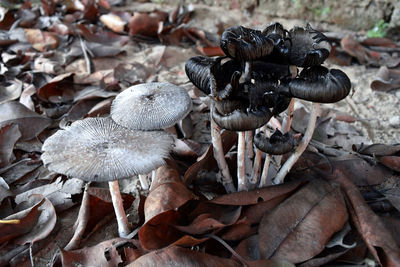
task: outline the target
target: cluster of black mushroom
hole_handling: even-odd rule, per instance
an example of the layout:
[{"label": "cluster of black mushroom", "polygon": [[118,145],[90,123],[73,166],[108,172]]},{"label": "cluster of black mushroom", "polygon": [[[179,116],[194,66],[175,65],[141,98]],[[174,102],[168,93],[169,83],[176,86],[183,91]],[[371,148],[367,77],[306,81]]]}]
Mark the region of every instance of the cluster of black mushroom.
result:
[{"label": "cluster of black mushroom", "polygon": [[[240,26],[236,26],[226,29],[221,36],[220,47],[227,56],[221,57],[196,56],[188,60],[185,67],[186,73],[191,82],[204,93],[211,96],[213,100],[211,111],[211,117],[219,127],[233,131],[252,131],[268,123],[271,117],[279,114],[287,109],[292,98],[298,98],[318,103],[334,103],[344,98],[349,94],[351,87],[351,82],[345,73],[337,69],[329,69],[320,65],[329,57],[331,46],[326,36],[312,28],[308,23],[306,27],[295,27],[288,31],[279,23],[273,23],[261,31]],[[294,143],[291,136],[276,132],[271,140],[261,134],[255,135],[255,145],[267,153],[282,154],[292,150]],[[276,147],[282,143],[282,148]]]}]

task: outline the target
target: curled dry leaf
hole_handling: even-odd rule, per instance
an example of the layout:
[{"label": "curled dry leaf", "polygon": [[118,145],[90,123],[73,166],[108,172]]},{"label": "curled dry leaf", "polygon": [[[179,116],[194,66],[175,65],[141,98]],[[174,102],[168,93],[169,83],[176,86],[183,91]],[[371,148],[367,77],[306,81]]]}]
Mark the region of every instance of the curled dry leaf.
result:
[{"label": "curled dry leaf", "polygon": [[134,267],[138,266],[143,267],[158,266],[171,267],[180,266],[193,267],[206,266],[210,267],[225,266],[234,266],[243,266],[234,260],[215,256],[210,254],[195,251],[175,246],[169,246],[169,247],[159,250],[154,251],[143,256],[127,266]]},{"label": "curled dry leaf", "polygon": [[331,176],[332,180],[339,182],[349,201],[348,207],[350,211],[350,215],[353,223],[367,245],[370,251],[378,262],[384,266],[398,266],[400,261],[400,249],[392,235],[385,227],[383,223],[380,219],[371,209],[365,201],[357,188],[345,174],[340,170],[336,170]]},{"label": "curled dry leaf", "polygon": [[6,125],[2,126],[4,127],[0,127],[0,168],[7,166],[13,159],[14,156],[13,153],[14,146],[17,141],[21,136],[21,134],[18,128],[18,125],[14,124],[10,124]]},{"label": "curled dry leaf", "polygon": [[16,79],[11,81],[10,80],[9,84],[1,84],[0,87],[0,104],[4,103],[11,100],[14,100],[20,97],[22,90],[22,86],[23,86],[22,82]]},{"label": "curled dry leaf", "polygon": [[0,104],[0,127],[8,124],[13,123],[17,124],[21,133],[21,140],[27,140],[31,139],[36,136],[51,124],[51,119],[42,116],[30,110],[23,105],[18,102],[12,101]]},{"label": "curled dry leaf", "polygon": [[400,144],[392,145],[381,144],[377,144],[367,145],[362,144],[360,145],[353,145],[353,151],[355,151],[359,153],[364,155],[377,156],[390,156],[400,152]]},{"label": "curled dry leaf", "polygon": [[364,47],[352,37],[351,36],[347,36],[342,39],[340,43],[345,52],[346,52],[350,55],[356,58],[361,64],[372,65],[376,66],[379,65],[379,60],[381,59],[381,55],[377,52],[376,52]]},{"label": "curled dry leaf", "polygon": [[14,238],[15,243],[22,245],[29,243],[33,243],[48,236],[55,226],[56,220],[56,215],[54,207],[48,199],[38,194],[33,194],[26,201],[19,204],[16,208],[16,210],[21,210],[3,219],[6,220],[20,220],[20,222],[16,224],[0,224],[0,236],[2,236],[0,243]]},{"label": "curled dry leaf", "polygon": [[91,247],[87,247],[82,249],[70,251],[61,250],[61,258],[63,266],[101,266],[108,267],[119,266],[119,264],[125,265],[140,257],[143,253],[139,243],[137,240],[121,238],[116,238],[114,239],[108,240]]},{"label": "curled dry leaf", "polygon": [[345,201],[339,187],[333,183],[318,179],[310,182],[272,211],[264,215],[260,223],[259,232],[259,245],[262,258],[269,258],[284,259],[294,263],[298,263],[310,259],[322,251],[333,234],[342,229],[348,218]]},{"label": "curled dry leaf", "polygon": [[170,160],[168,160],[166,165],[159,167],[156,172],[155,178],[153,182],[152,189],[149,195],[146,200],[144,209],[146,222],[155,216],[165,211],[177,209],[188,201],[197,198],[192,192],[184,186],[180,180],[178,171],[176,163]]},{"label": "curled dry leaf", "polygon": [[74,91],[72,81],[74,73],[65,73],[55,77],[49,82],[44,85],[37,90],[37,95],[39,99],[46,102],[59,103],[71,101],[73,99]]},{"label": "curled dry leaf", "polygon": [[394,89],[400,88],[400,70],[396,69],[389,69],[385,66],[381,66],[377,74],[375,79],[371,82],[370,86],[372,90],[379,91],[388,91]]},{"label": "curled dry leaf", "polygon": [[26,37],[30,43],[31,43],[33,48],[39,51],[44,52],[51,50],[53,50],[57,48],[59,44],[59,40],[56,34],[49,32],[44,32],[38,29],[25,29],[25,33]]}]

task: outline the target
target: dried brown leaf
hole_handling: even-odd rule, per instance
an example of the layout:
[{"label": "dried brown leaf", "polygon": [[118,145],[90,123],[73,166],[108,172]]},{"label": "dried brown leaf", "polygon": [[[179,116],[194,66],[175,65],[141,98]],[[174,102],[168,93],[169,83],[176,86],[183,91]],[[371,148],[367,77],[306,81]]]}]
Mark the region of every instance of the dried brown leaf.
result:
[{"label": "dried brown leaf", "polygon": [[372,81],[370,86],[372,90],[379,91],[388,91],[393,89],[400,88],[400,70],[396,69],[389,69],[385,66],[381,66],[376,75],[376,78]]},{"label": "dried brown leaf", "polygon": [[400,249],[396,244],[395,240],[379,218],[369,207],[365,201],[357,188],[345,174],[341,170],[336,170],[331,177],[334,181],[339,182],[349,201],[350,216],[354,224],[359,232],[376,260],[384,266],[398,266],[400,262]]},{"label": "dried brown leaf", "polygon": [[260,223],[259,232],[259,245],[262,258],[269,258],[284,259],[294,263],[300,263],[313,257],[322,251],[329,240],[334,233],[342,229],[348,218],[346,207],[343,196],[338,186],[329,182],[319,179],[315,179],[294,194],[269,213],[265,214]]},{"label": "dried brown leaf", "polygon": [[123,20],[117,14],[109,13],[110,14],[105,14],[100,16],[99,19],[105,26],[115,32],[120,33],[124,32],[125,25],[128,24]]},{"label": "dried brown leaf", "polygon": [[31,43],[33,48],[39,51],[44,52],[51,50],[53,50],[57,48],[59,44],[59,39],[56,34],[49,32],[45,32],[38,29],[25,29],[25,33],[26,37],[30,43]]},{"label": "dried brown leaf", "polygon": [[78,250],[69,251],[61,250],[61,258],[63,266],[100,266],[109,267],[119,266],[119,264],[125,265],[140,257],[143,253],[139,243],[137,240],[121,238],[116,238],[110,240],[104,241],[94,246],[85,248]]},{"label": "dried brown leaf", "polygon": [[0,104],[4,103],[8,101],[14,100],[20,97],[22,90],[22,86],[23,86],[22,82],[16,79],[15,80],[9,81],[8,84],[1,84],[0,87]]},{"label": "dried brown leaf", "polygon": [[206,266],[210,267],[235,266],[242,266],[239,263],[231,259],[224,258],[201,252],[197,252],[192,250],[179,247],[175,246],[169,246],[169,247],[159,250],[154,251],[143,256],[138,259],[129,265],[127,266],[132,267],[138,266],[143,267],[157,266],[172,267],[178,266],[195,267]]},{"label": "dried brown leaf", "polygon": [[4,167],[11,163],[14,157],[13,152],[14,146],[17,141],[21,136],[21,134],[18,128],[18,124],[9,124],[1,127],[0,128],[0,168]]},{"label": "dried brown leaf", "polygon": [[47,118],[43,117],[36,113],[30,110],[23,105],[18,102],[12,101],[0,104],[0,127],[8,124],[13,123],[17,124],[21,133],[21,140],[27,140],[31,139],[36,136],[51,124],[51,120]]}]

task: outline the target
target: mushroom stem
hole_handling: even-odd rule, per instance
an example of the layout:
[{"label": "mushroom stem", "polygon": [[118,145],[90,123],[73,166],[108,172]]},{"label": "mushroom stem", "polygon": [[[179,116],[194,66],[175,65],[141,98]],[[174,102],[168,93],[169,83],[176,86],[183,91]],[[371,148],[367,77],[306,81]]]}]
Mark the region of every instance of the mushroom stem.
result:
[{"label": "mushroom stem", "polygon": [[119,236],[121,237],[125,237],[129,235],[130,231],[128,225],[128,219],[127,219],[123,205],[123,201],[120,192],[118,182],[117,180],[113,181],[109,181],[109,187],[113,205],[117,220]]},{"label": "mushroom stem", "polygon": [[244,164],[245,170],[246,181],[250,182],[252,173],[251,171],[253,166],[254,152],[253,147],[253,143],[254,131],[250,130],[252,131],[246,131],[245,134],[245,166]]},{"label": "mushroom stem", "polygon": [[147,174],[140,174],[138,175],[141,186],[141,187],[143,190],[147,190],[149,189],[149,185],[147,179]]},{"label": "mushroom stem", "polygon": [[313,103],[308,123],[307,128],[304,135],[295,151],[286,161],[277,174],[274,180],[274,184],[279,184],[283,183],[285,177],[295,163],[301,155],[305,150],[309,143],[312,137],[315,127],[317,116],[319,112],[320,103]]},{"label": "mushroom stem", "polygon": [[[261,171],[262,153],[264,152],[260,151],[262,150],[256,149],[256,151],[254,159],[254,166],[253,164],[252,173],[249,182],[254,185],[258,184],[260,177]],[[266,125],[256,130],[256,134],[257,133],[261,131],[267,132],[267,127]]]},{"label": "mushroom stem", "polygon": [[215,122],[212,117],[211,113],[214,108],[214,103],[212,103],[211,108],[210,117],[211,129],[211,133],[214,157],[217,163],[218,167],[221,172],[222,176],[222,181],[221,181],[224,186],[227,193],[231,193],[236,191],[234,185],[233,186],[233,181],[231,176],[229,170],[225,157],[223,149],[221,136],[220,132],[220,128]]},{"label": "mushroom stem", "polygon": [[[282,128],[281,132],[284,134],[290,131],[294,110],[295,98],[292,98],[286,111],[284,119],[283,118]],[[279,155],[275,157],[275,160],[277,164],[277,166],[280,166],[281,164],[282,155]]]},{"label": "mushroom stem", "polygon": [[[267,182],[269,166],[271,161],[272,155],[268,154],[266,154],[265,160],[264,162],[263,169],[260,180],[259,187],[260,188],[267,186],[268,182]],[[270,137],[270,133],[267,127],[265,125],[264,130],[264,134],[268,137]]]},{"label": "mushroom stem", "polygon": [[252,61],[246,61],[245,66],[244,81],[247,82],[251,82],[251,78],[253,77],[251,77],[252,65]]},{"label": "mushroom stem", "polygon": [[248,190],[247,189],[245,171],[245,155],[246,151],[245,146],[245,132],[241,131],[242,132],[238,132],[238,136],[237,157],[237,169],[238,187],[238,191]]}]

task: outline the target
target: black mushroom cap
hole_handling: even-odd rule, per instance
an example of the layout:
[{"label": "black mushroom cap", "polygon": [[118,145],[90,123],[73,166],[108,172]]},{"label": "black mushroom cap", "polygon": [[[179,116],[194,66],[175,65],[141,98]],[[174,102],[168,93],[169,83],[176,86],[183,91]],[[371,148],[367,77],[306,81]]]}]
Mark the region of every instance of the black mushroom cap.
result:
[{"label": "black mushroom cap", "polygon": [[138,174],[144,174],[165,164],[165,159],[169,157],[169,153],[173,147],[174,141],[173,137],[168,133],[164,131],[135,131],[124,127],[116,123],[109,117],[98,117],[94,118],[88,118],[74,122],[69,126],[62,130],[57,131],[55,134],[46,139],[42,147],[43,153],[40,157],[49,170],[69,176],[78,178],[87,181],[109,181],[131,177]]},{"label": "black mushroom cap", "polygon": [[252,77],[256,82],[263,81],[267,82],[272,81],[277,81],[284,78],[291,77],[291,70],[289,65],[277,64],[268,62],[260,61],[254,61],[252,65]]},{"label": "black mushroom cap", "polygon": [[221,37],[220,46],[226,55],[238,61],[252,61],[266,56],[271,53],[274,47],[273,42],[271,39],[261,33],[261,31],[251,29],[241,26],[235,26],[225,30]]},{"label": "black mushroom cap", "polygon": [[322,66],[315,66],[303,70],[300,74],[298,78],[292,79],[289,81],[287,87],[281,87],[288,91],[288,96],[290,96],[314,102],[325,103],[333,103],[342,100],[350,93],[351,87],[351,83],[349,78],[343,71],[336,69],[328,69]]},{"label": "black mushroom cap", "polygon": [[296,144],[296,142],[292,135],[288,133],[282,134],[277,128],[270,138],[267,138],[263,132],[257,133],[254,137],[254,143],[257,148],[266,153],[273,155],[281,155],[289,152],[293,149]]},{"label": "black mushroom cap", "polygon": [[301,27],[295,27],[289,31],[292,46],[291,44],[289,55],[289,59],[291,64],[300,67],[307,67],[314,66],[322,64],[329,55],[331,50],[331,46],[329,41],[327,37],[320,32],[314,30],[308,23],[305,28]]},{"label": "black mushroom cap", "polygon": [[239,63],[229,59],[226,63],[221,64],[223,57],[213,58],[202,56],[197,56],[189,59],[185,65],[185,71],[190,81],[200,90],[207,95],[211,95],[218,99],[226,99],[239,85],[239,81],[241,74],[241,67]]},{"label": "black mushroom cap", "polygon": [[284,29],[283,25],[279,23],[272,23],[263,30],[262,34],[266,36],[273,41],[274,48],[272,52],[263,59],[269,62],[274,62],[282,64],[287,64],[289,60],[288,55],[291,45],[291,41],[289,33],[286,29]]},{"label": "black mushroom cap", "polygon": [[215,107],[212,111],[212,116],[217,125],[222,128],[232,131],[243,131],[254,130],[264,125],[269,121],[273,114],[267,108],[255,110],[247,110],[244,106],[240,109],[236,109],[228,114],[221,114]]}]

